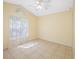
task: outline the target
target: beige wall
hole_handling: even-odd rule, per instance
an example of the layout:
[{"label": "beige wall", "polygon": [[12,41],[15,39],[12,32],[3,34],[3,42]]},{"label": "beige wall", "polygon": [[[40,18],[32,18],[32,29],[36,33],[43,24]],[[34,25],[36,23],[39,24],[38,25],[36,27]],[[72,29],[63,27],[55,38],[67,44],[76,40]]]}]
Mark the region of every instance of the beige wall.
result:
[{"label": "beige wall", "polygon": [[[3,23],[4,27],[3,25],[4,29],[3,35],[4,33],[3,45],[4,49],[9,47],[9,42],[10,44],[9,39],[9,31],[8,27],[9,23],[8,24],[9,20],[9,16],[12,15],[16,14],[16,10],[17,8],[21,8],[23,10],[24,14],[29,21],[29,27],[30,25],[29,32],[29,37],[25,39],[27,40],[34,39],[36,39],[36,34],[37,36],[36,31],[37,33],[36,26],[36,22],[37,24],[36,19],[36,17],[30,13],[30,12],[19,6],[7,3],[2,4],[4,5],[3,8],[4,8],[3,11],[4,12],[3,16],[4,20],[3,19],[4,25]],[[17,43],[19,42],[14,42]]]},{"label": "beige wall", "polygon": [[73,19],[72,14],[72,10],[69,11],[61,12],[60,13],[52,14],[44,16],[40,16],[38,22],[38,37],[42,39],[43,39],[54,42],[61,44],[67,45],[68,46],[72,46],[72,40],[73,42],[72,36],[73,32],[72,34],[72,19],[73,21],[72,17]]}]

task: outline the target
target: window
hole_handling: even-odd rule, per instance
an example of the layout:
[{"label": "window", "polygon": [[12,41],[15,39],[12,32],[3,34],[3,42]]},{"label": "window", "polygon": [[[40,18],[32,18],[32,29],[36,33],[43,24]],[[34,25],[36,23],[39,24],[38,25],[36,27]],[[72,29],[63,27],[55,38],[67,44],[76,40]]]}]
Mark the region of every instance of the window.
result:
[{"label": "window", "polygon": [[26,18],[24,17],[12,16],[10,16],[9,23],[10,35],[10,37],[11,39],[22,38],[28,37],[28,22]]}]

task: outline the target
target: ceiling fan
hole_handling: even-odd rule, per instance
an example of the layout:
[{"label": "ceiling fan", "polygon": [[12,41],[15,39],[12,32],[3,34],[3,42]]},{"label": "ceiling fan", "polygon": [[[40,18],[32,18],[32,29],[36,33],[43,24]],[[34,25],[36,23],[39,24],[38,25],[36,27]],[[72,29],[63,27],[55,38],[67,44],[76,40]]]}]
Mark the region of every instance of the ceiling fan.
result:
[{"label": "ceiling fan", "polygon": [[51,0],[35,0],[35,5],[36,9],[40,10],[43,9],[48,9],[48,8],[50,4]]}]

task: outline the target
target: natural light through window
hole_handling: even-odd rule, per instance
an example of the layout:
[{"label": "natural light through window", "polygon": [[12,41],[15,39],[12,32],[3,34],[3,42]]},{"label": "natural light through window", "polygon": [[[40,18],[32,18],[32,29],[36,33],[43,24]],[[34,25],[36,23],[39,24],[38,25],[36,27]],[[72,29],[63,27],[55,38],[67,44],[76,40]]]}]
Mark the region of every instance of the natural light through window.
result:
[{"label": "natural light through window", "polygon": [[22,38],[28,37],[28,22],[26,18],[17,16],[10,16],[9,23],[10,35],[10,37],[11,39]]},{"label": "natural light through window", "polygon": [[37,47],[38,45],[38,43],[28,43],[30,44],[26,44],[18,46],[18,48],[28,48]]}]

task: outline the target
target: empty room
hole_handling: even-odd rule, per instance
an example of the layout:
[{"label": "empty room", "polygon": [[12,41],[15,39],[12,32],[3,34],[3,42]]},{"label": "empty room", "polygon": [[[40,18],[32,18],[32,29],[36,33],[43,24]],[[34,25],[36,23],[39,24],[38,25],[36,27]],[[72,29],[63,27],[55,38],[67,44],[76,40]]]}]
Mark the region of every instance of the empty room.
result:
[{"label": "empty room", "polygon": [[4,0],[3,5],[3,19],[4,17],[3,22],[3,59],[74,59],[74,5],[73,0]]}]

